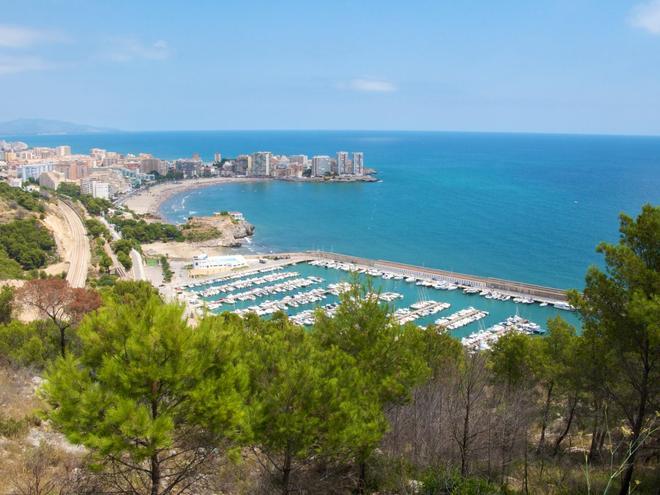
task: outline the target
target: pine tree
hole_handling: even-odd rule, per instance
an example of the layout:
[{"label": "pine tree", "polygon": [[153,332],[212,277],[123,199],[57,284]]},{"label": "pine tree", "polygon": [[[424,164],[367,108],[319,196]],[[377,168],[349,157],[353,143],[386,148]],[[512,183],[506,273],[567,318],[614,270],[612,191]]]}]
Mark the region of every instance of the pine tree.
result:
[{"label": "pine tree", "polygon": [[194,484],[218,452],[218,446],[239,436],[246,418],[244,411],[246,377],[230,335],[221,331],[219,321],[206,322],[196,329],[191,329],[184,321],[182,307],[165,305],[157,297],[150,297],[139,310],[110,298],[102,309],[85,319],[79,329],[81,352],[78,358],[70,354],[54,363],[47,374],[45,396],[52,407],[50,417],[72,442],[84,445],[94,453],[120,492],[155,495],[180,493]]}]

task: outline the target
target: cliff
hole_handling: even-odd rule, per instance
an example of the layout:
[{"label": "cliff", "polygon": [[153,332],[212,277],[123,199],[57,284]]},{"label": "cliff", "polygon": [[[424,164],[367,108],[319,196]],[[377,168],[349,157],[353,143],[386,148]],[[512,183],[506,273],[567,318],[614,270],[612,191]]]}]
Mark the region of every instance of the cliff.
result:
[{"label": "cliff", "polygon": [[254,226],[243,219],[242,215],[235,213],[222,212],[206,217],[190,217],[187,222],[180,228],[187,242],[194,243],[197,247],[240,247],[245,239],[254,234]]}]

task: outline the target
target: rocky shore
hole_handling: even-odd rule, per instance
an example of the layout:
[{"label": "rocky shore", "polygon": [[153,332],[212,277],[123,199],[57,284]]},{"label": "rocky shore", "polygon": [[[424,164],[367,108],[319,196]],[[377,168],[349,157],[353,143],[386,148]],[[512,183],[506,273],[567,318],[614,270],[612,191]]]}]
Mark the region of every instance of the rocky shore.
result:
[{"label": "rocky shore", "polygon": [[255,229],[253,225],[248,222],[239,215],[226,212],[222,212],[209,216],[203,216],[190,217],[186,223],[180,227],[184,236],[189,243],[199,248],[216,247],[240,247],[247,238],[253,235]]}]

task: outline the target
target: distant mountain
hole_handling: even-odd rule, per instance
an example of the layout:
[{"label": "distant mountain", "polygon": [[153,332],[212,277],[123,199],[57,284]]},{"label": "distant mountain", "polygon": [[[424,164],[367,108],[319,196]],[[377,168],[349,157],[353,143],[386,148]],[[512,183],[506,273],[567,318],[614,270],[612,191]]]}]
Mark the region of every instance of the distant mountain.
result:
[{"label": "distant mountain", "polygon": [[18,119],[5,122],[0,122],[0,137],[4,136],[21,135],[52,135],[75,134],[104,133],[102,132],[116,132],[115,129],[97,127],[61,121],[44,119]]}]

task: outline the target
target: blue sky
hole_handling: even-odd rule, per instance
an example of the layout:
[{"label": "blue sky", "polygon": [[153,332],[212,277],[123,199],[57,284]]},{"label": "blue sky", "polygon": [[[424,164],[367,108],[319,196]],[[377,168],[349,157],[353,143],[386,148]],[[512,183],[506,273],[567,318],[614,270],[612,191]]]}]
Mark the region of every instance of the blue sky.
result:
[{"label": "blue sky", "polygon": [[50,118],[130,130],[199,129],[383,129],[660,134],[660,0],[523,0],[293,1],[185,1],[0,0],[0,121],[24,117]]}]

